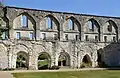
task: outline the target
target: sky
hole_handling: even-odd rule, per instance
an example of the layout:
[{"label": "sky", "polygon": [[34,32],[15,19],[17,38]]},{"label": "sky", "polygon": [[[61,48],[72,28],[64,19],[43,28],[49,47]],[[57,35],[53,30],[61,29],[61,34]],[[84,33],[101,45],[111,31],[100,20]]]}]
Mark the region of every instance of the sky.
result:
[{"label": "sky", "polygon": [[120,0],[3,0],[3,3],[7,6],[13,6],[26,8],[30,8],[44,10],[56,11],[65,12],[69,12],[83,14],[97,15],[106,16],[115,16],[120,17]]}]

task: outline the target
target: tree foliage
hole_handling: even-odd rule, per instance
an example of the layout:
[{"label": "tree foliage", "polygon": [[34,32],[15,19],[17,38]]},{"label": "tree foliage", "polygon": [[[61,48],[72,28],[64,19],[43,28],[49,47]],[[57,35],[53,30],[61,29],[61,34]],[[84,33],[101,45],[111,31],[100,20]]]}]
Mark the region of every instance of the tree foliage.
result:
[{"label": "tree foliage", "polygon": [[1,0],[0,2],[0,6],[4,6],[3,2]]}]

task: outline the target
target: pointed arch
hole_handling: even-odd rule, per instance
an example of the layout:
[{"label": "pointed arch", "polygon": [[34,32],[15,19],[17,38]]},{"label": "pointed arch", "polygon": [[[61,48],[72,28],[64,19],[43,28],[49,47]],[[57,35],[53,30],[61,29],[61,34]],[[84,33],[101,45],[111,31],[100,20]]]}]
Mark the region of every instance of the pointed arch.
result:
[{"label": "pointed arch", "polygon": [[[118,33],[118,28],[115,22],[111,20],[106,21],[109,23],[108,27],[109,25],[112,29],[112,25],[113,27],[114,28],[116,33]],[[111,31],[112,31],[112,30],[111,29]]]},{"label": "pointed arch", "polygon": [[92,18],[88,20],[89,24],[88,23],[89,29],[89,30],[93,32],[96,30],[98,31],[96,32],[100,32],[100,27],[99,23],[94,19]]},{"label": "pointed arch", "polygon": [[66,19],[70,22],[68,23],[69,25],[67,26],[71,27],[69,29],[71,28],[73,30],[79,30],[77,31],[81,32],[81,25],[77,19],[74,17],[72,16]]},{"label": "pointed arch", "polygon": [[86,56],[85,54],[82,60],[82,64],[81,67],[91,67],[92,66],[92,62],[90,57],[87,53]]},{"label": "pointed arch", "polygon": [[[21,13],[18,15],[17,16],[13,21],[13,28],[18,29],[26,30],[26,28],[30,30],[32,31],[26,34],[29,35],[32,33],[34,35],[32,35],[34,40],[35,38],[36,40],[36,22],[33,17],[26,12],[22,12],[24,13]],[[22,37],[24,36],[21,36],[21,39],[28,38],[26,39],[30,39],[30,37],[26,36]],[[19,31],[20,33],[22,32],[20,31]],[[16,34],[17,34],[17,33],[16,32]]]},{"label": "pointed arch", "polygon": [[70,55],[69,54],[65,52],[61,52],[58,59],[58,66],[70,66]]},{"label": "pointed arch", "polygon": [[[103,31],[104,29],[104,42],[117,42],[118,40],[118,27],[116,23],[112,20],[107,20],[105,23],[104,27]],[[108,35],[111,35],[111,37],[107,38]]]},{"label": "pointed arch", "polygon": [[[35,29],[36,27],[36,22],[31,15],[30,15],[26,12],[24,12],[18,15],[17,16],[14,20],[13,22],[15,22],[17,18],[18,23],[19,22],[20,22],[19,25],[19,26],[23,25],[21,24],[22,22],[19,21],[25,21],[23,22],[26,23],[24,22],[28,23],[26,24],[27,26],[29,22],[32,23],[33,28]],[[23,19],[24,20],[22,20],[22,19]]]},{"label": "pointed arch", "polygon": [[[51,29],[57,29],[59,32],[60,27],[58,26],[60,25],[59,22],[55,17],[55,16],[49,14],[49,15],[44,16],[47,17],[47,21],[49,22],[46,23],[50,24]],[[54,26],[54,24],[55,24],[55,25]],[[49,25],[48,26],[49,28]],[[55,26],[57,27],[54,27]]]}]

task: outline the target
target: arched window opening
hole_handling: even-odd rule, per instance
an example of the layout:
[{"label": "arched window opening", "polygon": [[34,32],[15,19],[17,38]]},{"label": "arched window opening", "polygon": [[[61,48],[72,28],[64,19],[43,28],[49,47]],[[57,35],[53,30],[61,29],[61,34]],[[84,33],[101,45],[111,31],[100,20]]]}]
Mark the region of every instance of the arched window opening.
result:
[{"label": "arched window opening", "polygon": [[28,25],[28,21],[27,16],[23,15],[21,17],[21,23],[22,27],[27,27]]},{"label": "arched window opening", "polygon": [[70,30],[74,30],[74,24],[73,20],[69,19],[69,28]]},{"label": "arched window opening", "polygon": [[[95,19],[90,19],[89,22],[88,26],[89,24],[89,30],[93,32],[94,32],[97,27],[99,29],[97,21],[93,20]],[[98,29],[98,31],[99,31],[99,30]]]},{"label": "arched window opening", "polygon": [[47,19],[48,29],[52,29],[52,21],[50,17],[47,17]]}]

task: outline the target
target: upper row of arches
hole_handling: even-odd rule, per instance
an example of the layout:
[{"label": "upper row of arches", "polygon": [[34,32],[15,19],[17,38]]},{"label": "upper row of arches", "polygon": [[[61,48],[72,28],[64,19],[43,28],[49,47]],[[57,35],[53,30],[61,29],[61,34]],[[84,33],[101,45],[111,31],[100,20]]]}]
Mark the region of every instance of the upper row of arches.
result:
[{"label": "upper row of arches", "polygon": [[[36,23],[34,19],[29,14],[25,13],[22,13],[16,17],[13,22],[13,28],[19,27],[18,28],[21,26],[26,28],[27,27],[33,29],[37,28],[36,27]],[[52,15],[46,15],[40,22],[40,29],[43,30],[47,29],[58,30],[60,29],[60,24],[58,20]],[[72,16],[71,17],[67,17],[65,20],[64,24],[62,25],[64,26],[63,29],[64,30],[70,30],[81,31],[81,25],[79,21],[75,18]],[[93,18],[92,18],[88,20],[86,24],[85,22],[85,26],[84,31],[87,32],[94,32],[98,33],[96,32],[100,33],[100,24]],[[118,29],[118,28],[115,22],[111,20],[109,20],[102,26],[104,26],[103,29],[105,32],[110,32],[114,31],[112,32],[117,32],[116,29]]]},{"label": "upper row of arches", "polygon": [[[76,19],[76,18],[72,16],[68,17],[65,18],[67,19],[63,19],[62,24],[57,20],[59,19],[57,18],[52,15],[47,15],[41,19],[39,24],[40,26],[41,27],[37,27],[36,24],[38,25],[38,23],[36,23],[35,19],[27,13],[22,13],[18,15],[13,21],[13,28],[16,29],[21,29],[22,27],[22,30],[26,29],[33,30],[33,32],[30,32],[30,36],[32,36],[31,38],[33,39],[33,35],[36,36],[36,32],[34,30],[38,29],[43,30],[59,31],[57,32],[59,33],[54,33],[54,35],[60,36],[59,30],[60,31],[62,29],[63,29],[64,32],[65,30],[65,37],[67,40],[68,34],[68,32],[72,32],[73,30],[74,34],[76,32],[77,34],[73,36],[76,36],[76,38],[81,38],[81,31],[83,32],[84,30],[84,34],[87,34],[85,37],[86,41],[88,40],[88,33],[91,34],[91,33],[93,34],[94,32],[95,39],[99,39],[100,41],[100,34],[103,33],[106,35],[111,35],[111,33],[114,37],[115,36],[115,34],[117,39],[118,32],[118,28],[115,22],[111,20],[107,20],[106,23],[102,24],[102,27],[100,23],[93,18],[88,19],[84,24],[83,23],[81,24],[85,26],[84,27],[84,29],[83,26],[82,26],[81,27],[80,21]],[[64,27],[62,28],[61,25],[62,25]],[[1,24],[2,26],[3,21]],[[94,36],[89,37],[91,38]],[[63,22],[64,20],[64,24]],[[5,33],[6,35],[6,32]],[[70,36],[71,38],[71,35]],[[106,37],[105,38],[106,40]]]}]

